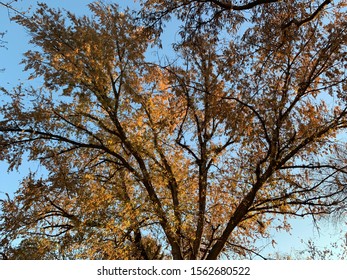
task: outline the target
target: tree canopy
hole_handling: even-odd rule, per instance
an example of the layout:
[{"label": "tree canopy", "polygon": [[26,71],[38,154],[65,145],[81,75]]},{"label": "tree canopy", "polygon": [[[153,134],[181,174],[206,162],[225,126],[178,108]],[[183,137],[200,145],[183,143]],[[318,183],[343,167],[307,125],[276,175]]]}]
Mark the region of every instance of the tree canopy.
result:
[{"label": "tree canopy", "polygon": [[[142,0],[140,11],[122,10],[115,4],[108,5],[97,2],[89,5],[91,14],[82,17],[41,4],[31,17],[16,16],[16,21],[28,30],[33,48],[25,53],[23,62],[31,78],[41,82],[42,86],[30,87],[22,84],[13,89],[1,89],[12,100],[0,107],[0,159],[10,163],[10,168],[18,168],[24,156],[40,161],[47,171],[47,176],[38,178],[34,173],[25,178],[14,196],[1,200],[0,227],[0,242],[5,258],[22,259],[214,259],[233,256],[244,258],[257,252],[255,240],[268,234],[271,228],[290,230],[289,217],[322,216],[346,209],[347,190],[346,183],[347,163],[345,133],[347,121],[347,24],[346,1],[302,1],[250,0],[230,1]],[[179,39],[174,43],[175,58],[155,60],[150,54],[155,46],[161,46],[161,34],[168,28],[173,17],[180,22]],[[273,223],[280,215],[282,224]]]}]

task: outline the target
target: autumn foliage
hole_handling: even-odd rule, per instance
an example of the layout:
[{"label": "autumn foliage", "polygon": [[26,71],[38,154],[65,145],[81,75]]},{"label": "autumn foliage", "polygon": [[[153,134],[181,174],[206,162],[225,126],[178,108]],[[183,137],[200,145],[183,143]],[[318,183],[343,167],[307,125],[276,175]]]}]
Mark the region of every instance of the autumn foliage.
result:
[{"label": "autumn foliage", "polygon": [[[16,259],[210,259],[233,257],[246,258],[257,252],[255,240],[266,236],[271,228],[290,230],[289,217],[320,216],[343,210],[347,199],[346,175],[347,169],[345,130],[347,122],[347,17],[345,1],[272,1],[261,0],[225,1],[143,0],[141,12],[121,11],[117,5],[90,4],[91,15],[82,17],[50,8],[43,3],[31,17],[16,17],[17,22],[28,30],[33,46],[25,55],[23,63],[38,86],[3,89],[10,102],[2,105],[0,111],[0,158],[16,168],[27,155],[30,160],[38,160],[48,172],[41,178],[33,174],[24,179],[15,196],[1,199],[0,240],[4,257]],[[172,20],[182,23],[174,47],[174,57],[156,59],[151,53],[162,44],[162,35]]]}]

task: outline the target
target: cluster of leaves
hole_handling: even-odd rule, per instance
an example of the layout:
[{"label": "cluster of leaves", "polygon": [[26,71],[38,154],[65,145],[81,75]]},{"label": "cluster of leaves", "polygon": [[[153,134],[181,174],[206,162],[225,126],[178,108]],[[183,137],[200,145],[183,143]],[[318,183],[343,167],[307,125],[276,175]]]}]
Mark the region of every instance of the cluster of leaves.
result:
[{"label": "cluster of leaves", "polygon": [[1,39],[0,40],[0,46],[1,48],[4,47],[6,42],[2,40],[5,34],[6,33],[2,32],[0,34]]},{"label": "cluster of leaves", "polygon": [[[17,17],[17,21],[30,32],[34,48],[26,53],[24,62],[33,79],[42,77],[43,85],[39,88],[25,88],[21,86],[5,92],[13,102],[1,106],[0,137],[0,159],[7,160],[14,169],[28,152],[31,160],[39,160],[47,170],[47,177],[38,179],[32,174],[26,178],[14,198],[1,199],[0,233],[3,252],[8,258],[69,259],[77,258],[94,259],[217,259],[223,255],[245,257],[256,252],[255,239],[267,235],[275,216],[325,215],[343,209],[347,200],[346,183],[347,161],[345,144],[337,138],[346,128],[347,50],[347,22],[343,0],[333,4],[329,1],[242,1],[238,4],[220,1],[184,1],[148,0],[143,2],[140,20],[129,11],[119,11],[117,5],[90,4],[91,16],[78,17],[71,13],[52,9],[43,3],[31,18]],[[165,22],[175,15],[184,23],[181,30],[182,40],[176,44],[177,59],[165,65],[150,62],[146,54],[151,45],[157,43]],[[280,228],[290,230],[290,225],[285,218]]]}]

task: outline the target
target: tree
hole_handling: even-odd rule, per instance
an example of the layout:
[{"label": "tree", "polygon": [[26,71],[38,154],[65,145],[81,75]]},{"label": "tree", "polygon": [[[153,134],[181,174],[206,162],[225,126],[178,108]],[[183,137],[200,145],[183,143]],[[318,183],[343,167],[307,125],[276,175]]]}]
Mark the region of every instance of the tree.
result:
[{"label": "tree", "polygon": [[[343,0],[337,3],[308,1],[240,1],[239,6],[220,1],[149,1],[144,1],[140,18],[129,11],[120,11],[115,4],[107,6],[96,2],[89,6],[93,15],[81,17],[50,8],[43,3],[31,18],[17,17],[17,21],[30,31],[34,48],[25,54],[24,62],[32,78],[42,78],[44,84],[39,88],[19,86],[12,90],[3,90],[13,101],[1,108],[0,135],[1,159],[7,160],[14,169],[28,153],[31,160],[39,160],[47,170],[48,176],[39,179],[34,173],[25,178],[15,197],[2,200],[0,231],[5,255],[10,258],[22,257],[26,248],[39,247],[34,258],[142,259],[152,258],[195,259],[216,259],[225,256],[245,257],[258,252],[254,242],[259,237],[266,236],[276,217],[283,216],[283,224],[277,227],[289,230],[288,217],[319,216],[329,214],[346,208],[346,158],[345,143],[339,137],[346,127],[347,104],[345,92],[347,88],[346,65],[347,24]],[[147,52],[153,44],[160,43],[160,36],[166,21],[175,14],[184,24],[181,30],[182,40],[175,45],[176,59],[163,65],[150,59]]]}]

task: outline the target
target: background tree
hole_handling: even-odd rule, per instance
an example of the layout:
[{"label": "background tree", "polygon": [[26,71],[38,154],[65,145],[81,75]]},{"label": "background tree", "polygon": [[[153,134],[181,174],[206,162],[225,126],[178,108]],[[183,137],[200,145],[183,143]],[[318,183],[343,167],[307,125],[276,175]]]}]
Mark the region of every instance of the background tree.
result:
[{"label": "background tree", "polygon": [[305,260],[345,260],[347,256],[347,246],[346,242],[345,238],[340,238],[333,242],[328,245],[320,246],[310,238],[307,242],[303,242],[305,246],[303,250],[295,250],[294,252],[288,253],[278,252],[271,255],[271,259],[282,260],[290,260],[294,259]]},{"label": "background tree", "polygon": [[307,249],[300,252],[299,252],[302,256],[303,259],[316,260],[332,260],[336,259],[341,260],[345,260],[347,256],[347,245],[345,241],[341,242],[334,242],[329,245],[329,246],[321,248],[317,245],[311,240],[310,240],[306,243]]},{"label": "background tree", "polygon": [[[279,228],[290,229],[286,218],[294,216],[319,216],[341,210],[346,206],[346,170],[345,142],[339,137],[346,127],[346,62],[347,24],[343,1],[323,1],[242,1],[236,5],[219,1],[144,1],[141,19],[146,22],[146,27],[128,11],[119,12],[117,5],[104,6],[98,3],[90,5],[93,16],[80,17],[52,9],[43,3],[31,18],[17,17],[17,21],[28,30],[36,47],[25,54],[24,62],[32,78],[43,78],[43,85],[39,88],[26,88],[21,85],[5,92],[13,100],[1,108],[0,134],[1,159],[8,161],[13,169],[20,164],[23,154],[28,152],[30,159],[39,160],[49,173],[46,178],[38,178],[33,174],[24,180],[15,197],[2,200],[0,231],[5,255],[12,258],[30,258],[23,253],[34,245],[39,248],[32,258],[145,259],[167,258],[180,259],[214,259],[236,255],[246,257],[257,252],[254,240],[267,235],[275,217],[283,215],[283,224]],[[146,52],[157,42],[165,20],[175,13],[184,24],[181,30],[182,40],[175,45],[176,60],[165,65],[150,61]],[[20,245],[13,249],[15,240],[21,240]]]}]

